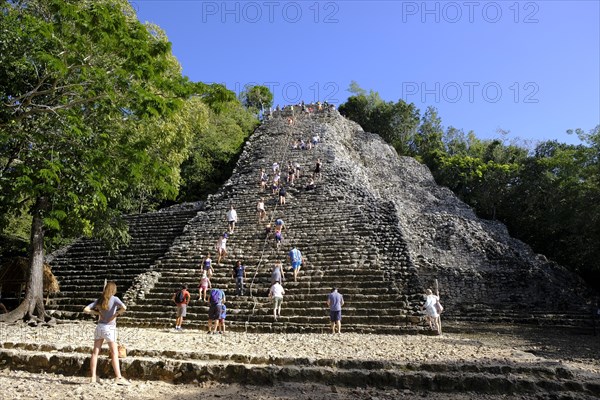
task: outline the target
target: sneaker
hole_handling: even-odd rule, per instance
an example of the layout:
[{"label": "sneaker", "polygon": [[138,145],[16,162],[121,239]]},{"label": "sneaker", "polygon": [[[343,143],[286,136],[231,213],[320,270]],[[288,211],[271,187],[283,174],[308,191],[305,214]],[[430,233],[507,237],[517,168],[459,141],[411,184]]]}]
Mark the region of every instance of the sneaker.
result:
[{"label": "sneaker", "polygon": [[132,384],[129,381],[124,378],[116,378],[115,381],[116,384],[119,385],[124,386],[128,386]]}]

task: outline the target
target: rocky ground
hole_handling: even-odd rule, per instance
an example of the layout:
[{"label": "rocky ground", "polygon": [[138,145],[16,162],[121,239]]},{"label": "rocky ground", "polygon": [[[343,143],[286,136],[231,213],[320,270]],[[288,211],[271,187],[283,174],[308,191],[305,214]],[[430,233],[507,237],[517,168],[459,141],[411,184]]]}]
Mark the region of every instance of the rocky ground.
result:
[{"label": "rocky ground", "polygon": [[[208,335],[197,330],[172,331],[156,329],[120,328],[120,339],[131,350],[138,349],[162,351],[190,351],[229,355],[234,354],[267,357],[298,357],[359,360],[386,360],[400,362],[427,362],[493,364],[521,363],[546,365],[550,363],[559,363],[580,375],[600,381],[600,337],[539,328],[507,327],[498,326],[478,330],[473,333],[447,334],[438,337],[417,335],[402,336],[343,333],[339,335],[293,334],[252,334],[229,332],[223,335]],[[561,398],[547,395],[508,396],[471,394],[421,393],[400,389],[358,388],[338,385],[326,386],[309,382],[297,383],[284,382],[269,386],[254,386],[208,382],[186,385],[174,385],[166,382],[133,380],[130,387],[115,386],[108,375],[98,383],[91,386],[85,376],[65,376],[46,373],[37,374],[10,370],[9,366],[3,366],[0,372],[0,399],[36,399],[65,398],[88,399],[100,398],[147,399],[230,399],[234,400],[309,399],[415,399],[425,397],[432,399],[460,399],[481,398],[491,400],[509,398]],[[94,325],[90,323],[70,323],[51,328],[33,328],[21,325],[13,326],[0,325],[0,343],[50,343],[57,346],[80,346],[89,344],[91,348]]]}]

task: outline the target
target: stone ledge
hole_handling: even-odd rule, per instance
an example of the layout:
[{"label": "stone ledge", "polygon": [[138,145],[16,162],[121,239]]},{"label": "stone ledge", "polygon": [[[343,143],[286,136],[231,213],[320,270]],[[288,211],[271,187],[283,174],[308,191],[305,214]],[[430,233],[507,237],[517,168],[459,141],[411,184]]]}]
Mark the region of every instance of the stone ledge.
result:
[{"label": "stone ledge", "polygon": [[[128,357],[120,361],[123,375],[130,379],[161,380],[176,383],[186,383],[212,381],[227,383],[258,384],[273,384],[277,382],[308,382],[356,387],[371,386],[381,388],[387,387],[432,392],[473,392],[483,394],[514,394],[537,393],[600,395],[600,384],[563,378],[558,370],[534,368],[529,370],[523,367],[513,371],[501,366],[474,371],[464,368],[451,369],[446,365],[438,364],[406,365],[402,367],[391,364],[354,361],[345,366],[303,359],[294,366],[291,359],[280,365],[263,360],[261,364],[247,364],[247,356],[230,355],[228,360],[195,360],[168,358],[162,353],[157,357]],[[66,375],[86,375],[89,370],[89,356],[77,353],[65,353],[57,351],[45,352],[8,349],[1,349],[0,354],[0,366],[37,373],[50,372]],[[98,376],[112,376],[112,371],[108,357],[100,356],[98,364]]]}]

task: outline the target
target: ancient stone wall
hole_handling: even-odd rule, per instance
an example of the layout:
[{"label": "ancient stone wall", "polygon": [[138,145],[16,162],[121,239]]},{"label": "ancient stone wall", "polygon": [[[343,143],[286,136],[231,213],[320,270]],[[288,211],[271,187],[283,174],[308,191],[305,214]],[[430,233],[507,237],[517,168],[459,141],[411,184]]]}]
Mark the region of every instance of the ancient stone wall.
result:
[{"label": "ancient stone wall", "polygon": [[408,245],[412,263],[417,266],[423,284],[432,288],[434,280],[438,278],[442,299],[454,309],[470,310],[475,307],[512,310],[523,309],[565,310],[570,309],[586,310],[593,295],[579,278],[558,265],[535,253],[524,243],[511,237],[503,224],[478,218],[472,209],[456,197],[449,189],[437,185],[427,167],[408,157],[399,157],[393,148],[383,142],[379,136],[364,132],[358,125],[340,118],[332,122],[329,138],[337,163],[352,171],[356,186],[360,187],[377,196],[393,202],[397,212],[398,228]]}]

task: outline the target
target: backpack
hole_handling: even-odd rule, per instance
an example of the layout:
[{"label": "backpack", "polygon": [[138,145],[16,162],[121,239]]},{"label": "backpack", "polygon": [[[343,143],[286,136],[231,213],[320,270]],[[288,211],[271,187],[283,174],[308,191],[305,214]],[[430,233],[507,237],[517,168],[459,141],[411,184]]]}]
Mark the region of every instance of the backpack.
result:
[{"label": "backpack", "polygon": [[221,290],[219,289],[212,289],[210,295],[210,303],[214,305],[219,304],[221,301],[222,297]]},{"label": "backpack", "polygon": [[184,303],[185,297],[183,289],[177,292],[175,296],[175,302],[178,304]]}]

